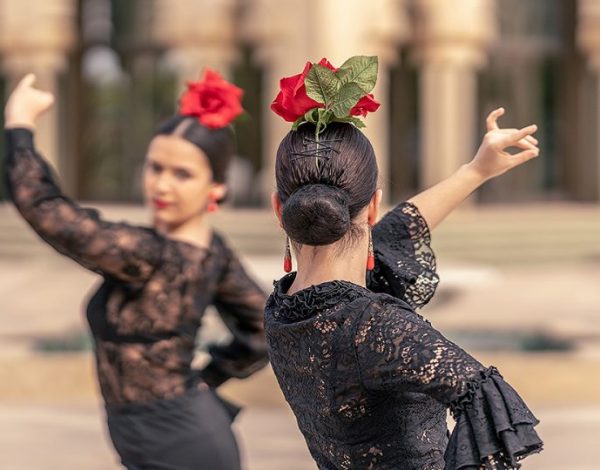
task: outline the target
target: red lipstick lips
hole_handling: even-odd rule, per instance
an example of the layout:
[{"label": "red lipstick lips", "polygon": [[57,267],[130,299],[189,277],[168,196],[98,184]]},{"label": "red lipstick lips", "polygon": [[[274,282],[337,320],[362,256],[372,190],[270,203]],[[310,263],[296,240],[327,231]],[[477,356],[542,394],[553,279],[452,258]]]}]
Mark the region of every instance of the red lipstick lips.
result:
[{"label": "red lipstick lips", "polygon": [[153,199],[152,201],[155,208],[160,209],[164,209],[171,205],[172,204],[168,202],[160,199]]}]

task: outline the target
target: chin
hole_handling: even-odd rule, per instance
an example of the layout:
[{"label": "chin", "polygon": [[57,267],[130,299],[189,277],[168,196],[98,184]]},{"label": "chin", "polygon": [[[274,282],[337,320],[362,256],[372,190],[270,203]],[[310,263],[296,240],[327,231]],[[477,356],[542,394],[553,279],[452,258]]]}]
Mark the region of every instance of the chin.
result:
[{"label": "chin", "polygon": [[180,217],[169,214],[165,214],[164,211],[154,209],[152,213],[152,217],[155,225],[177,226],[186,221]]}]

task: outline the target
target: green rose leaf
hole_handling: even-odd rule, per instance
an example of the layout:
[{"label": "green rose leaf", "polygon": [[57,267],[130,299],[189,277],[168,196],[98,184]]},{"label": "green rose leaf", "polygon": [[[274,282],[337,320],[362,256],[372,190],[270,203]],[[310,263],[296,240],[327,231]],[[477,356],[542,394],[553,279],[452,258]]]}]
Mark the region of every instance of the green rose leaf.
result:
[{"label": "green rose leaf", "polygon": [[331,118],[333,115],[332,111],[324,108],[319,108],[317,112],[318,120],[319,121],[325,123],[330,122]]},{"label": "green rose leaf", "polygon": [[375,86],[377,77],[378,65],[378,56],[354,56],[347,60],[338,70],[336,74],[342,84],[351,83],[355,83],[363,90],[364,94],[370,93]]},{"label": "green rose leaf", "polygon": [[362,120],[356,117],[350,116],[342,118],[334,118],[332,121],[334,122],[349,123],[354,125],[355,127],[360,128],[365,128],[366,126]]},{"label": "green rose leaf", "polygon": [[349,116],[351,110],[365,93],[363,89],[356,83],[351,82],[342,85],[335,99],[331,109],[336,118],[344,118]]},{"label": "green rose leaf", "polygon": [[306,121],[312,123],[317,123],[319,114],[318,110],[322,108],[314,108],[306,112],[303,118]]},{"label": "green rose leaf", "polygon": [[335,98],[338,91],[341,85],[339,78],[332,71],[327,68],[317,64],[314,64],[307,75],[305,81],[307,95],[312,99],[329,107],[332,102]]}]

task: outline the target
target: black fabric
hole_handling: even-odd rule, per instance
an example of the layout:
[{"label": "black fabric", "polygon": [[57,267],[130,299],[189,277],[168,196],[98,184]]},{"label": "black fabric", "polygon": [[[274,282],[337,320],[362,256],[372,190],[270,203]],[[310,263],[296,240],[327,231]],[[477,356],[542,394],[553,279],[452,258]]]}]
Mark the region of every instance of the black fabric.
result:
[{"label": "black fabric", "polygon": [[[87,307],[87,318],[93,336],[100,389],[107,405],[110,433],[125,465],[131,469],[239,469],[239,457],[229,423],[240,409],[219,399],[212,392],[198,393],[198,388],[217,387],[231,377],[244,378],[267,364],[263,317],[266,294],[246,273],[238,259],[219,234],[214,233],[210,245],[204,248],[164,237],[153,229],[105,221],[97,211],[83,208],[62,193],[49,166],[34,149],[32,132],[24,129],[6,131],[7,146],[6,177],[8,191],[17,209],[39,236],[58,251],[102,276],[102,285],[91,297]],[[211,360],[205,370],[199,371],[190,368],[195,351],[195,340],[205,309],[212,304],[232,333],[233,341],[210,347]]]},{"label": "black fabric", "polygon": [[114,407],[107,407],[107,420],[110,436],[124,466],[129,470],[236,470],[240,469],[240,457],[235,439],[230,427],[231,415],[212,391],[194,389],[179,397],[169,400],[157,400],[152,403],[139,406],[125,405]]},{"label": "black fabric", "polygon": [[540,422],[523,403],[516,391],[505,382],[496,368],[492,367],[478,373],[478,374],[468,385],[468,391],[451,404],[451,411],[457,422],[446,452],[446,464],[449,469],[475,470],[482,467],[481,463],[484,459],[484,469],[501,470],[519,468],[519,461],[532,453],[541,451],[543,445],[533,427]]},{"label": "black fabric", "polygon": [[219,234],[214,233],[209,247],[203,248],[167,238],[150,228],[103,220],[98,211],[83,208],[62,193],[49,166],[34,149],[32,132],[24,128],[6,131],[7,146],[6,177],[9,193],[17,209],[39,236],[58,251],[103,277],[104,282],[92,296],[87,307],[87,318],[95,341],[98,376],[104,400],[110,404],[144,402],[182,395],[197,372],[191,369],[196,334],[207,306],[213,304],[234,336],[231,343],[210,347],[212,359],[204,376],[210,386],[216,387],[231,377],[244,378],[264,366],[267,362],[263,323],[263,312],[266,295],[246,273],[238,259]]},{"label": "black fabric", "polygon": [[367,286],[371,291],[386,293],[404,300],[414,308],[419,308],[428,303],[433,296],[439,282],[435,256],[431,247],[431,238],[428,226],[418,209],[413,203],[406,202],[398,205],[386,214],[374,227],[372,233],[375,258],[376,262],[374,269],[367,274]]},{"label": "black fabric", "polygon": [[[430,323],[414,311],[413,306],[425,304],[432,294],[438,281],[425,223],[412,205],[401,205],[379,223],[388,225],[374,229],[374,233],[386,235],[377,239],[379,249],[377,278],[369,284],[389,293],[378,293],[346,281],[330,281],[287,295],[296,273],[286,276],[275,284],[275,290],[268,300],[265,315],[265,327],[272,366],[285,397],[293,411],[313,457],[320,469],[362,469],[447,470],[489,468],[510,469],[518,467],[518,460],[541,449],[542,443],[532,427],[538,422],[521,399],[494,369],[488,369],[432,327]],[[449,407],[454,411],[457,424],[449,440],[446,419]],[[420,241],[413,239],[417,232],[427,237]],[[393,240],[391,247],[382,246],[386,239]],[[404,267],[411,270],[410,276],[403,272]],[[419,227],[423,230],[413,231],[408,227]],[[381,264],[386,264],[388,271],[381,270]]]}]

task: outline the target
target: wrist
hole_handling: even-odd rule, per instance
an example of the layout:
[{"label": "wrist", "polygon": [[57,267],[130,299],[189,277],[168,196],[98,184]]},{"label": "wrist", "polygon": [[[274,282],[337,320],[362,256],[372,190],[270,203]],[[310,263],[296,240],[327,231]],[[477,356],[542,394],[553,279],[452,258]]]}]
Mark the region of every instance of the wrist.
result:
[{"label": "wrist", "polygon": [[487,175],[479,168],[472,162],[464,164],[459,168],[458,173],[459,173],[472,184],[478,187],[490,179],[492,178]]},{"label": "wrist", "polygon": [[36,126],[33,120],[14,118],[6,118],[4,124],[4,128],[6,129],[25,128],[30,130],[34,130]]}]

